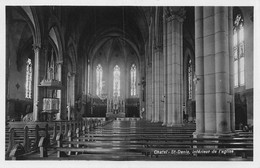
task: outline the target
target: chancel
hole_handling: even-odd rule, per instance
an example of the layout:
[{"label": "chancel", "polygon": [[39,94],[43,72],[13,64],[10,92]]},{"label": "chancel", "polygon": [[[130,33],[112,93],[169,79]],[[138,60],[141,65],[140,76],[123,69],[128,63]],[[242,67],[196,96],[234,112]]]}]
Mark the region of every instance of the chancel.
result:
[{"label": "chancel", "polygon": [[222,161],[254,161],[253,132],[253,100],[254,10],[254,6],[143,6],[6,6],[6,67],[5,160],[152,160],[175,161],[179,160]]}]

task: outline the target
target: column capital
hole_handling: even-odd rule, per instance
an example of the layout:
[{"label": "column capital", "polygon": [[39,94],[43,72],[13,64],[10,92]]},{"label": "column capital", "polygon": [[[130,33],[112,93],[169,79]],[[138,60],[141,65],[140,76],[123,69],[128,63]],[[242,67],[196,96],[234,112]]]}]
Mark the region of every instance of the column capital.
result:
[{"label": "column capital", "polygon": [[161,45],[155,45],[154,48],[155,52],[162,52],[163,46]]},{"label": "column capital", "polygon": [[70,72],[71,76],[75,76],[76,74],[76,72],[72,71],[74,72]]},{"label": "column capital", "polygon": [[32,50],[37,51],[39,51],[41,48],[41,44],[40,43],[34,44],[36,43],[32,44]]},{"label": "column capital", "polygon": [[76,72],[69,72],[68,71],[67,76],[70,76],[71,77],[76,75]]},{"label": "column capital", "polygon": [[58,65],[62,65],[64,63],[62,62],[64,61],[60,60],[55,63]]},{"label": "column capital", "polygon": [[48,41],[44,40],[46,41],[43,41],[41,45],[41,48],[46,54],[48,50]]},{"label": "column capital", "polygon": [[178,20],[179,22],[183,22],[186,17],[185,15],[186,13],[185,9],[182,7],[165,7],[164,10],[164,15],[167,21],[169,22],[173,20]]}]

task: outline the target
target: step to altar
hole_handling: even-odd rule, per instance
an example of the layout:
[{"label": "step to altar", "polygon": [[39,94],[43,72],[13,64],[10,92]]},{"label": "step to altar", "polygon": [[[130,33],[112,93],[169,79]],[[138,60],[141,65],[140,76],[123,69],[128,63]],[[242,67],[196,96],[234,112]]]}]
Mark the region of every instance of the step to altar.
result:
[{"label": "step to altar", "polygon": [[111,113],[106,113],[106,117],[109,118],[125,118],[125,113],[115,113],[117,114]]},{"label": "step to altar", "polygon": [[116,120],[121,121],[138,121],[141,119],[138,117],[126,117],[124,118],[116,118]]}]

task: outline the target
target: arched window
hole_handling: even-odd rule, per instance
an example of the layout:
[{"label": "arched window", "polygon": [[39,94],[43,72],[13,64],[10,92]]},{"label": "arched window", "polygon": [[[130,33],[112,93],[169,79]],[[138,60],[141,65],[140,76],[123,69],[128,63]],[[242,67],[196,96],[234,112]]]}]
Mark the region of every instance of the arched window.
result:
[{"label": "arched window", "polygon": [[188,95],[189,99],[192,99],[192,84],[193,80],[191,79],[193,79],[192,70],[192,64],[191,59],[189,59],[188,66],[188,92],[189,90]]},{"label": "arched window", "polygon": [[31,99],[32,97],[32,60],[29,58],[28,57],[26,64],[26,81],[25,88],[26,86],[25,98],[27,98]]},{"label": "arched window", "polygon": [[102,83],[102,79],[103,73],[102,67],[99,63],[96,69],[96,85],[97,83],[96,94],[99,96],[101,96],[102,92],[102,85],[103,87]]},{"label": "arched window", "polygon": [[241,13],[239,13],[234,16],[234,20],[233,37],[233,48],[234,66],[234,84],[236,88],[245,84],[244,73],[244,33],[244,22]]},{"label": "arched window", "polygon": [[120,96],[120,69],[118,65],[117,64],[114,68],[113,75],[113,93],[114,97],[116,97]]},{"label": "arched window", "polygon": [[131,87],[131,96],[136,96],[136,67],[134,63],[131,67],[130,71],[130,75]]}]

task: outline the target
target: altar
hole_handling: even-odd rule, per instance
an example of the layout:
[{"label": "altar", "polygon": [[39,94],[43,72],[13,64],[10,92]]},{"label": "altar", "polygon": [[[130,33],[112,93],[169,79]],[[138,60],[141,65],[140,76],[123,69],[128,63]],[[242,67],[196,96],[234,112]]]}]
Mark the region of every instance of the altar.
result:
[{"label": "altar", "polygon": [[116,97],[113,97],[109,99],[108,98],[107,105],[107,110],[106,117],[111,118],[124,118],[125,116],[125,102],[124,100],[119,98],[120,97],[114,96]]}]

